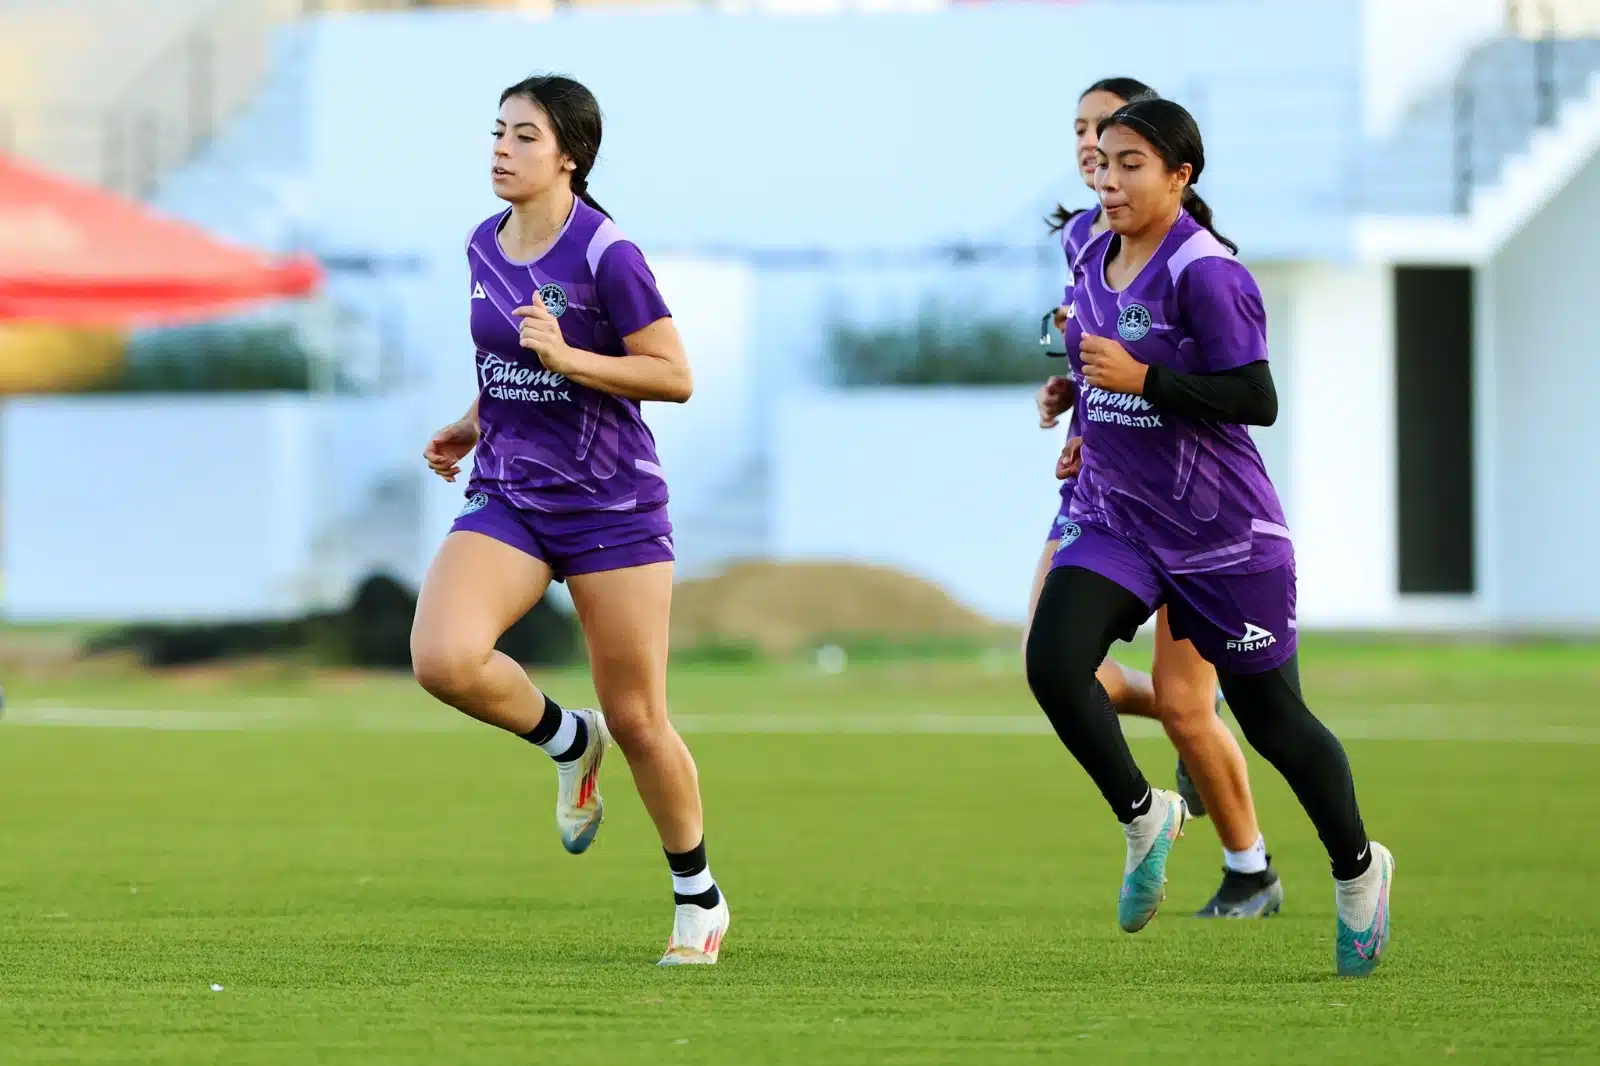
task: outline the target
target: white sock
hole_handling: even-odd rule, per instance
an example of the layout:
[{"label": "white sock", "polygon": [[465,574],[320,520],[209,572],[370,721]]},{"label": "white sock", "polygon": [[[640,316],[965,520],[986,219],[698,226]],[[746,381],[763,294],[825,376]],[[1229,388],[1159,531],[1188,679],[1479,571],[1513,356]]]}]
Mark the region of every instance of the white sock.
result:
[{"label": "white sock", "polygon": [[682,876],[672,873],[673,890],[675,894],[686,896],[698,896],[708,891],[715,883],[708,866],[698,873]]},{"label": "white sock", "polygon": [[548,741],[535,745],[541,750],[553,758],[564,754],[573,744],[576,739],[578,724],[578,718],[572,711],[563,709],[561,722],[556,732]]},{"label": "white sock", "polygon": [[1241,873],[1257,873],[1264,872],[1268,865],[1264,837],[1258,835],[1256,842],[1250,847],[1241,851],[1234,851],[1224,848],[1224,863],[1228,870]]}]

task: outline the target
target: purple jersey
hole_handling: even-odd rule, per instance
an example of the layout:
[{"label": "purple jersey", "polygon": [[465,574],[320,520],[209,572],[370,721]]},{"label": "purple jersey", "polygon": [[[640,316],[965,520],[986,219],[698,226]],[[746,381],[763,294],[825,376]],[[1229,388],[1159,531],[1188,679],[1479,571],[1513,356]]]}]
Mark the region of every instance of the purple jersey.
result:
[{"label": "purple jersey", "polygon": [[[1092,239],[1092,231],[1100,213],[1098,207],[1079,212],[1071,217],[1060,232],[1061,245],[1068,265],[1068,279],[1061,306],[1070,306],[1072,300],[1073,274],[1077,262],[1084,249]],[[1066,413],[1068,438],[1076,434],[1078,423],[1076,405]],[[1060,494],[1065,502],[1075,491],[1076,477],[1063,479],[1060,486]],[[1052,526],[1052,540],[1058,535]]]},{"label": "purple jersey", "polygon": [[467,246],[471,285],[470,320],[480,388],[479,419],[482,430],[468,492],[487,492],[521,509],[556,514],[645,511],[663,506],[669,497],[652,436],[635,401],[591,389],[545,369],[534,352],[521,347],[514,309],[540,298],[558,321],[566,343],[575,348],[613,357],[626,354],[622,338],[670,314],[641,253],[605,215],[577,199],[565,227],[549,250],[532,263],[507,258],[496,237],[511,211],[488,218],[473,231]]},{"label": "purple jersey", "polygon": [[1079,390],[1075,421],[1084,439],[1083,466],[1070,510],[1073,519],[1101,525],[1147,550],[1167,573],[1258,573],[1292,561],[1293,551],[1280,502],[1246,426],[1175,416],[1157,409],[1140,397],[1085,386],[1079,349],[1084,331],[1117,340],[1137,361],[1194,373],[1217,373],[1267,359],[1265,312],[1259,290],[1252,276],[1213,235],[1182,211],[1156,253],[1124,291],[1112,291],[1104,277],[1114,234],[1108,231],[1092,239],[1077,260],[1066,347]]},{"label": "purple jersey", "polygon": [[1099,216],[1099,208],[1092,208],[1073,215],[1060,231],[1061,244],[1068,266],[1068,279],[1062,302],[1063,306],[1071,304],[1073,281],[1073,269],[1083,250],[1093,238],[1092,230]]}]

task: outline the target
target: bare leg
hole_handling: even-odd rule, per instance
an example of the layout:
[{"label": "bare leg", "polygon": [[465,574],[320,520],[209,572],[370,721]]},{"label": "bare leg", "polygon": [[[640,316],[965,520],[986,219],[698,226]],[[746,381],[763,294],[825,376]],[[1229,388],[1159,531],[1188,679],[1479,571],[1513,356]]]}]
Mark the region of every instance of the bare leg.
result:
[{"label": "bare leg", "polygon": [[666,677],[673,566],[667,562],[576,576],[568,582],[588,647],[593,679],[610,732],[629,763],[636,787],[667,852],[680,853],[695,848],[703,840],[703,819],[696,767],[690,752],[670,722],[667,708]]},{"label": "bare leg", "polygon": [[1153,673],[1159,717],[1203,799],[1225,849],[1243,851],[1254,845],[1260,835],[1244,756],[1231,732],[1216,712],[1217,675],[1213,667],[1202,658],[1190,642],[1173,639],[1164,607],[1158,615]]},{"label": "bare leg", "polygon": [[479,720],[520,735],[533,730],[543,716],[544,698],[519,664],[493,647],[502,634],[540,600],[552,578],[549,567],[542,561],[485,535],[459,530],[447,536],[429,570],[420,593],[411,636],[413,671],[422,687],[442,701]]},{"label": "bare leg", "polygon": [[[1118,714],[1150,718],[1160,718],[1151,676],[1120,664],[1108,657],[1097,669],[1096,677],[1105,689]],[[1022,642],[1024,649],[1045,580],[1048,576],[1057,544],[1055,540],[1045,542],[1044,549],[1037,563],[1030,593],[1027,617],[1022,636]]]}]

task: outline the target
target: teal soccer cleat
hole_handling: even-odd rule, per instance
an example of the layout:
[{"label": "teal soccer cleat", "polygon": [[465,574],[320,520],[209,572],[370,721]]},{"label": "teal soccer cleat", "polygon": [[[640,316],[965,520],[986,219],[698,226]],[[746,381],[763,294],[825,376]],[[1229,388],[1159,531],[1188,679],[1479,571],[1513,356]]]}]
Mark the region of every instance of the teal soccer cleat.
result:
[{"label": "teal soccer cleat", "polygon": [[1165,896],[1165,868],[1173,843],[1181,836],[1188,812],[1182,797],[1171,791],[1152,789],[1150,811],[1124,826],[1127,843],[1127,857],[1118,906],[1118,924],[1127,933],[1139,932],[1153,918]]},{"label": "teal soccer cleat", "polygon": [[1371,974],[1378,966],[1391,938],[1390,894],[1394,876],[1395,864],[1392,854],[1380,844],[1371,841],[1372,861],[1366,873],[1349,881],[1336,881],[1336,972],[1342,977],[1362,977]]}]

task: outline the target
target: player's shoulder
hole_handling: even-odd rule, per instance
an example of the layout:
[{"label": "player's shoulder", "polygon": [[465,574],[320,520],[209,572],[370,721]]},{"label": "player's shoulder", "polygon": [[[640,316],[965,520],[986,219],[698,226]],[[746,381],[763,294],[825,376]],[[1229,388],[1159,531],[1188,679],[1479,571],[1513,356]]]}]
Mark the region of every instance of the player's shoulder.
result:
[{"label": "player's shoulder", "polygon": [[1254,281],[1248,270],[1222,240],[1185,213],[1180,218],[1173,235],[1175,243],[1166,263],[1166,272],[1169,280],[1176,287],[1199,282],[1214,282],[1229,281],[1238,284],[1247,280],[1249,285],[1254,286]]},{"label": "player's shoulder", "polygon": [[465,244],[465,249],[469,256],[474,245],[483,248],[486,241],[493,242],[499,228],[510,212],[509,208],[498,211],[477,223],[469,232]]},{"label": "player's shoulder", "polygon": [[1060,231],[1062,248],[1069,262],[1074,262],[1079,254],[1092,237],[1092,230],[1097,214],[1097,209],[1084,209],[1072,213]]},{"label": "player's shoulder", "polygon": [[585,228],[575,235],[585,244],[585,258],[591,273],[598,276],[610,253],[613,261],[620,254],[643,257],[637,247],[614,221],[598,211],[583,205],[594,216],[586,220]]}]

